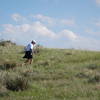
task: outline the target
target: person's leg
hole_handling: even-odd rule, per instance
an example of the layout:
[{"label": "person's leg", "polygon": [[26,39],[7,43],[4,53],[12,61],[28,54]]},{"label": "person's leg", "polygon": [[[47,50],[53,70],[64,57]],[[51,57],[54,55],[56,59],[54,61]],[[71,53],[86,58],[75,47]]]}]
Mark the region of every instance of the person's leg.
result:
[{"label": "person's leg", "polygon": [[25,62],[26,64],[29,63],[29,59],[28,58]]},{"label": "person's leg", "polygon": [[29,64],[32,64],[32,60],[33,56],[31,52],[30,53],[30,59]]},{"label": "person's leg", "polygon": [[32,64],[32,59],[33,58],[29,59],[29,63]]}]

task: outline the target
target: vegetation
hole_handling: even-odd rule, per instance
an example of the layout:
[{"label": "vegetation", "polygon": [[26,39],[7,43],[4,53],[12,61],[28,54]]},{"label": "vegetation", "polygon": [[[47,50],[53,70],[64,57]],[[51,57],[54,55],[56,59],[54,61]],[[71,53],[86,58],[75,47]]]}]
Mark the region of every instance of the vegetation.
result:
[{"label": "vegetation", "polygon": [[65,49],[52,49],[42,48],[38,49],[39,52],[34,55],[33,61],[32,65],[25,65],[24,62],[25,60],[22,58],[24,54],[23,49],[24,47],[10,44],[12,45],[6,46],[7,45],[4,46],[0,45],[0,100],[100,100],[100,52],[89,51],[75,50],[69,49],[71,50]]}]

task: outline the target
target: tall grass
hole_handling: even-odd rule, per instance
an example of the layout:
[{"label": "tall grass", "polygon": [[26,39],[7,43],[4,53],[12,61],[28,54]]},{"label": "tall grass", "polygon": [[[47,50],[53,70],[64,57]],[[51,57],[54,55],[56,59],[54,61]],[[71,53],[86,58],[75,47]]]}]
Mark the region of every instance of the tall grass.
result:
[{"label": "tall grass", "polygon": [[[24,47],[13,45],[10,47],[6,47],[0,46],[0,68],[1,66],[0,70],[0,96],[0,100],[99,100],[100,98],[100,60],[100,52],[87,51],[75,50],[57,49],[53,49],[41,48],[38,53],[34,55],[33,61],[32,65],[24,65],[23,63],[24,61],[22,57],[23,57],[23,49]],[[7,67],[8,66],[10,68],[5,68],[5,66]]]}]

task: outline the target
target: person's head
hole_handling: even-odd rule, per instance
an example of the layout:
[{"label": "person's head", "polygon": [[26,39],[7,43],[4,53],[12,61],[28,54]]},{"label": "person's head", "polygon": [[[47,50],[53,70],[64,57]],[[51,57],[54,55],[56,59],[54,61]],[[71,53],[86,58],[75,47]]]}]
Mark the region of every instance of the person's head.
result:
[{"label": "person's head", "polygon": [[36,44],[36,41],[34,40],[31,41],[32,44]]}]

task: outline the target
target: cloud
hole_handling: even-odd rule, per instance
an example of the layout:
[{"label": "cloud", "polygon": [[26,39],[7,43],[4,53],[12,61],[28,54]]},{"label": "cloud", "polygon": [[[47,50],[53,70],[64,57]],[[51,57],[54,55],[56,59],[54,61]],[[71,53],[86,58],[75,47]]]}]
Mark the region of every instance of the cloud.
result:
[{"label": "cloud", "polygon": [[[59,44],[59,40],[65,38],[66,40],[69,39],[71,41],[77,39],[77,35],[73,32],[69,30],[65,29],[60,32],[55,32],[52,30],[46,27],[45,25],[38,21],[32,23],[30,24],[20,24],[16,25],[10,24],[6,24],[2,25],[3,27],[3,31],[1,32],[2,38],[6,39],[15,40],[16,42],[20,42],[21,43],[25,41],[26,40],[30,40],[35,38],[36,39],[44,41],[44,40],[46,41],[50,40],[48,41],[58,41]],[[17,41],[18,40],[20,41]]]},{"label": "cloud", "polygon": [[[38,41],[41,41],[39,42],[47,47],[70,48],[77,48],[97,50],[100,50],[99,44],[100,42],[99,38],[97,41],[97,38],[91,36],[96,36],[94,35],[89,35],[89,37],[85,36],[80,36],[76,33],[75,32],[64,27],[62,27],[63,25],[66,26],[72,26],[76,25],[76,23],[74,19],[58,19],[47,16],[42,15],[38,14],[39,15],[34,15],[34,17],[31,17],[38,20],[33,20],[28,16],[29,17],[24,17],[19,14],[15,13],[17,14],[13,14],[12,17],[15,22],[18,22],[14,24],[6,24],[2,25],[2,28],[0,32],[0,38],[3,39],[9,39],[15,41],[17,43],[21,44],[25,44],[30,41],[34,39]],[[87,29],[86,32],[87,33],[98,34],[100,33],[100,32],[96,32],[91,29]],[[53,27],[48,27],[49,24],[54,24],[57,25],[52,28]],[[99,26],[99,22],[97,21],[96,20],[95,25]],[[30,22],[28,23],[27,24],[27,19]],[[56,30],[54,32],[54,29],[58,29]],[[59,26],[59,30],[58,28]]]},{"label": "cloud", "polygon": [[55,38],[56,37],[56,33],[47,28],[46,26],[39,22],[35,22],[33,25],[33,31],[41,35],[46,36],[51,38]]},{"label": "cloud", "polygon": [[100,4],[100,0],[96,0],[96,2],[99,6]]},{"label": "cloud", "polygon": [[79,37],[76,42],[75,40],[74,43],[71,43],[75,45],[73,46],[78,49],[92,50],[100,50],[99,44],[100,42],[100,40],[97,40],[93,38],[89,37],[79,36]]},{"label": "cloud", "polygon": [[16,13],[11,16],[13,20],[17,22],[18,21],[22,19],[22,15],[21,17],[20,15]]},{"label": "cloud", "polygon": [[66,29],[64,30],[61,32],[60,31],[60,35],[67,38],[71,40],[76,40],[78,37],[75,33],[69,30]]},{"label": "cloud", "polygon": [[9,39],[16,42],[17,43],[21,44],[25,43],[25,44],[33,39],[38,39],[36,40],[41,42],[39,43],[44,43],[42,44],[48,47],[53,47],[57,48],[55,47],[62,48],[74,48],[79,49],[100,50],[99,44],[100,42],[100,40],[97,40],[93,38],[88,37],[78,36],[77,34],[70,30],[66,29],[65,29],[61,31],[56,33],[53,31],[49,29],[44,25],[40,22],[35,22],[31,24],[30,24],[12,25],[14,24],[4,24],[3,26],[3,30],[4,31],[0,32],[2,38],[5,39]]},{"label": "cloud", "polygon": [[11,34],[22,33],[28,32],[30,30],[31,26],[30,24],[24,24],[18,25],[8,24],[4,24],[3,27],[4,31],[3,29],[3,33]]},{"label": "cloud", "polygon": [[90,34],[94,34],[93,30],[89,28],[88,27],[85,31],[85,32]]},{"label": "cloud", "polygon": [[61,21],[61,25],[62,24],[69,26],[75,26],[75,20],[71,19],[62,19]]},{"label": "cloud", "polygon": [[25,17],[18,13],[15,13],[11,15],[11,18],[16,22],[21,24],[24,23],[22,24],[26,23],[24,24],[29,23],[29,24],[35,21],[38,21],[42,23],[47,27],[54,27],[54,26],[58,27],[59,25],[65,27],[65,26],[69,26],[72,27],[76,25],[76,24],[75,20],[71,18],[67,19],[68,18],[64,19],[61,19],[55,18],[48,16],[47,16],[40,14],[32,15],[34,14],[29,15],[26,17]]},{"label": "cloud", "polygon": [[69,30],[66,29],[60,32],[56,33],[49,29],[44,25],[40,22],[38,21],[36,22],[35,22],[31,24],[26,24],[16,25],[8,24],[4,24],[3,27],[4,28],[3,33],[10,34],[16,34],[16,36],[19,32],[20,34],[24,33],[27,34],[25,33],[29,34],[32,33],[30,34],[34,33],[36,35],[47,37],[51,38],[55,38],[53,39],[60,37],[58,38],[63,37],[65,37],[69,39],[74,40],[77,38],[77,35],[73,32]]},{"label": "cloud", "polygon": [[35,22],[31,24],[23,24],[19,25],[5,24],[3,25],[3,29],[4,29],[2,33],[6,35],[9,34],[8,37],[12,35],[12,38],[15,34],[15,36],[20,38],[21,34],[24,38],[25,34],[27,38],[28,35],[28,38],[32,36],[34,37],[35,35],[38,36],[46,37],[51,38],[56,38],[56,33],[55,33],[42,24],[43,23],[37,22]]},{"label": "cloud", "polygon": [[19,26],[19,29],[24,33],[25,33],[31,30],[31,25],[29,24],[21,24],[23,25]]},{"label": "cloud", "polygon": [[100,20],[96,20],[94,24],[99,27],[100,27]]},{"label": "cloud", "polygon": [[48,16],[45,16],[41,14],[36,14],[38,15],[33,15],[33,18],[35,18],[43,22],[46,22],[50,24],[53,24],[54,20],[54,19]]},{"label": "cloud", "polygon": [[18,27],[16,27],[11,24],[6,24],[2,25],[4,29],[3,32],[4,33],[10,33],[11,34],[16,32],[17,28]]},{"label": "cloud", "polygon": [[100,31],[94,31],[93,29],[89,29],[89,28],[85,30],[86,33],[91,34],[95,36],[100,36]]},{"label": "cloud", "polygon": [[11,15],[11,17],[14,21],[19,22],[26,21],[27,19],[23,16],[17,13],[15,13]]},{"label": "cloud", "polygon": [[45,16],[41,14],[36,14],[38,15],[32,15],[32,17],[44,23],[48,23],[48,24],[53,26],[56,25],[54,26],[60,25],[71,26],[71,27],[76,25],[76,24],[74,19],[60,19],[54,18],[47,16]]}]

